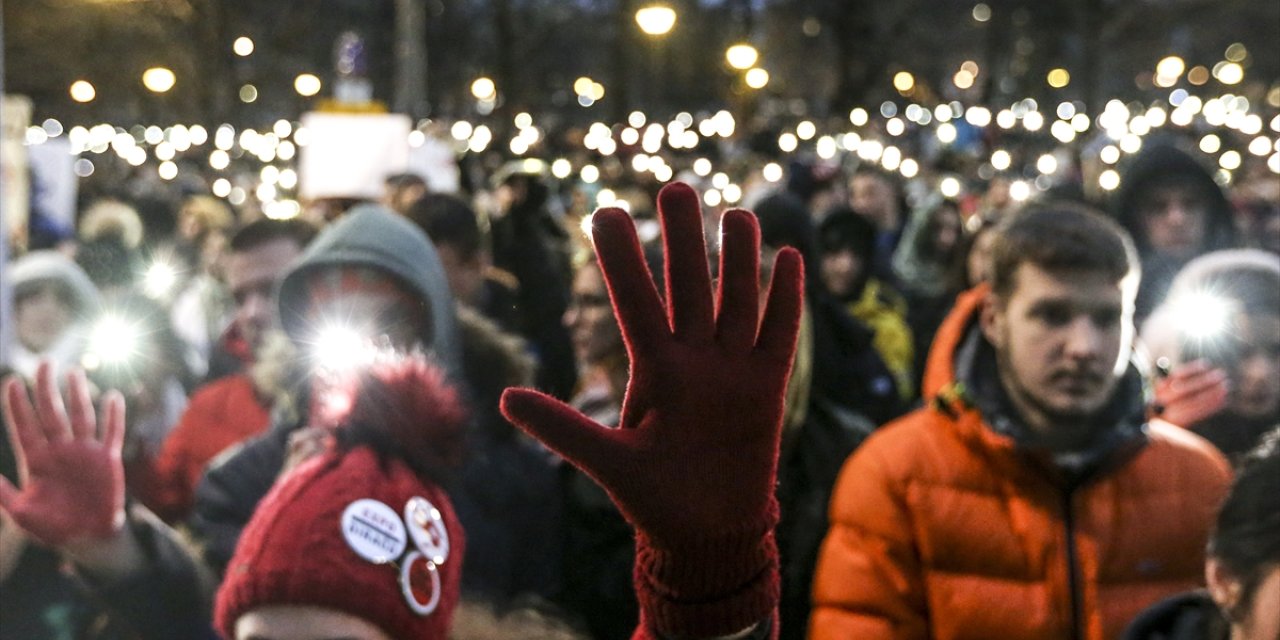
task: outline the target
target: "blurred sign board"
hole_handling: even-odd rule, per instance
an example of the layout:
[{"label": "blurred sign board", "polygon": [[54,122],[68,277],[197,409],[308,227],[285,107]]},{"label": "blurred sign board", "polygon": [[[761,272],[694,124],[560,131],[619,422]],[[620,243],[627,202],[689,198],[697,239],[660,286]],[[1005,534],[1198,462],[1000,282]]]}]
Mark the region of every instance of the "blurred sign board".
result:
[{"label": "blurred sign board", "polygon": [[409,150],[408,137],[412,124],[409,116],[397,114],[359,114],[312,112],[303,115],[301,123],[306,132],[306,143],[299,151],[299,175],[300,197],[305,200],[324,198],[362,198],[377,199],[383,195],[385,179],[388,175],[405,172],[409,165]]},{"label": "blurred sign board", "polygon": [[29,174],[28,151],[25,145],[26,133],[30,124],[32,109],[32,102],[24,96],[5,95],[0,103],[0,198],[3,209],[5,242],[21,235],[26,226],[29,202]]}]

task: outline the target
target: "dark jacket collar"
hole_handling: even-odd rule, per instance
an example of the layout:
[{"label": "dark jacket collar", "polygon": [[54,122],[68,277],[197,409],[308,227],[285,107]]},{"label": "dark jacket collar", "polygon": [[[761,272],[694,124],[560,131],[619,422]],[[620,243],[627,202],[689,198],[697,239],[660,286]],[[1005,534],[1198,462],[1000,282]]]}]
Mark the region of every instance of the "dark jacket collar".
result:
[{"label": "dark jacket collar", "polygon": [[981,413],[986,424],[995,432],[1011,439],[1019,450],[1042,464],[1058,484],[1071,488],[1086,482],[1103,471],[1127,460],[1147,442],[1144,382],[1137,369],[1130,365],[1116,389],[1111,400],[1090,423],[1091,435],[1085,448],[1075,451],[1048,451],[1019,414],[1000,381],[995,350],[975,323],[955,353],[956,379],[963,383],[971,401]]},{"label": "dark jacket collar", "polygon": [[1163,600],[1143,611],[1130,625],[1123,636],[1124,640],[1226,640],[1229,636],[1229,625],[1205,590],[1180,594]]}]

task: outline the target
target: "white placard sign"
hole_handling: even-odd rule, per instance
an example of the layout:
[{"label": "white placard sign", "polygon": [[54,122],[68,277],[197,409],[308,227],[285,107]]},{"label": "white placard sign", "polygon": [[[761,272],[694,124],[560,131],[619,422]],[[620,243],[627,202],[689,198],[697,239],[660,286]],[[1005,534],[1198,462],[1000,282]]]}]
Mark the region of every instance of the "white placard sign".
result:
[{"label": "white placard sign", "polygon": [[331,198],[379,198],[384,193],[384,180],[389,175],[406,171],[409,157],[408,135],[411,129],[411,121],[408,116],[397,114],[350,114],[311,112],[303,115],[301,123],[306,132],[306,144],[299,149],[299,176],[300,196],[304,199]]}]

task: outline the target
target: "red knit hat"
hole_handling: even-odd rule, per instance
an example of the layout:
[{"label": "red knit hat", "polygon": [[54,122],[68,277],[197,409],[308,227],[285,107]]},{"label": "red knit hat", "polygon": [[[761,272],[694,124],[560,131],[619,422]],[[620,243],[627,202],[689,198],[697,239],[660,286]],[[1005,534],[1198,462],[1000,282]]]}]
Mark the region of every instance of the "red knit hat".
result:
[{"label": "red knit hat", "polygon": [[[305,463],[277,483],[260,504],[243,533],[216,598],[215,624],[221,633],[232,639],[237,619],[252,610],[271,605],[305,605],[340,611],[370,622],[394,638],[445,639],[459,598],[465,535],[444,490],[417,473],[400,456],[379,454],[370,444],[358,444],[348,449],[333,451]],[[376,421],[410,449],[446,449],[461,422],[453,392],[441,386],[438,371],[420,361],[411,360],[376,372],[380,386],[365,386],[352,416],[352,429]],[[418,442],[412,442],[406,435],[412,417],[417,417]],[[431,459],[417,456],[418,464],[429,464]],[[369,406],[380,404],[383,412],[377,413]]]},{"label": "red knit hat", "polygon": [[309,461],[282,481],[265,497],[243,534],[217,595],[215,623],[226,638],[233,638],[236,620],[253,609],[273,605],[308,605],[347,613],[375,624],[393,638],[445,639],[459,596],[464,541],[462,529],[443,490],[425,483],[397,458],[381,460],[371,448],[361,446],[345,453],[333,452]]}]

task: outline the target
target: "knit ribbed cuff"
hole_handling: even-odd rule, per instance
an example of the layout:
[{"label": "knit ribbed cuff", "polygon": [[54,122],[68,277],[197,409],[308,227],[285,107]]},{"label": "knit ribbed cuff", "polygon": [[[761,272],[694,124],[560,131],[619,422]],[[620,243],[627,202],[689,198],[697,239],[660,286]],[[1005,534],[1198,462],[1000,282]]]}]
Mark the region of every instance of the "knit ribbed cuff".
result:
[{"label": "knit ribbed cuff", "polygon": [[644,620],[664,637],[706,637],[732,634],[767,620],[772,614],[780,599],[779,559],[771,525],[762,525],[727,534],[707,536],[663,547],[638,532],[634,581]]}]

